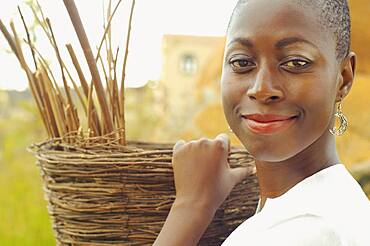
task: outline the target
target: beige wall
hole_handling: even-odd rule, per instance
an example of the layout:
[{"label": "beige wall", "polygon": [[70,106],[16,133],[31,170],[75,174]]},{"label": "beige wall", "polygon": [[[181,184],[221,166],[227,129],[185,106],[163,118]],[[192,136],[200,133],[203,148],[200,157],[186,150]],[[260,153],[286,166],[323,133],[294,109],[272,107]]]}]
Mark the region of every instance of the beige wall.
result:
[{"label": "beige wall", "polygon": [[[214,66],[210,62],[215,53],[219,51],[219,47],[224,45],[224,37],[183,36],[179,35],[166,35],[163,39],[162,49],[163,51],[163,68],[161,76],[161,82],[165,87],[167,96],[171,99],[171,105],[173,105],[175,109],[184,108],[186,109],[190,104],[198,103],[196,99],[201,100],[201,97],[198,96],[199,91],[199,87],[202,84],[199,79],[200,74],[210,66]],[[190,56],[194,58],[194,73],[191,74],[191,69],[188,70],[190,73],[186,73],[186,66],[184,67],[186,56]],[[192,66],[188,62],[188,68]]]},{"label": "beige wall", "polygon": [[[166,108],[167,116],[172,119],[168,122],[168,130],[175,128],[177,132],[179,128],[183,132],[192,128],[191,131],[198,132],[193,127],[192,119],[195,114],[200,111],[211,101],[219,100],[214,88],[218,86],[218,81],[206,79],[202,81],[201,76],[205,70],[210,68],[214,69],[214,64],[212,61],[217,52],[217,62],[219,59],[219,53],[224,44],[224,37],[218,37],[187,36],[179,35],[165,35],[162,44],[162,62],[163,64],[161,76],[160,86],[164,92],[163,94],[167,103]],[[194,58],[194,69],[192,74],[191,64],[188,64],[188,70],[184,69],[185,56],[189,56]]]}]

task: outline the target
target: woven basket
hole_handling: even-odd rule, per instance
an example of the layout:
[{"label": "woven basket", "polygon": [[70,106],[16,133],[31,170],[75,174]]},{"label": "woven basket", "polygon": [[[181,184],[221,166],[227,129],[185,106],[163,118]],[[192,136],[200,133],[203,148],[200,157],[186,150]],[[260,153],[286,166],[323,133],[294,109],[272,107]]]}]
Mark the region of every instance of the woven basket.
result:
[{"label": "woven basket", "polygon": [[[171,164],[173,144],[148,143],[129,141],[127,146],[118,145],[117,140],[101,137],[84,140],[74,137],[74,144],[67,144],[61,139],[55,139],[31,146],[30,150],[36,155],[41,172],[47,201],[49,214],[52,218],[53,228],[58,245],[152,245],[163,225],[175,196],[172,168]],[[235,187],[227,199],[218,210],[212,222],[200,241],[199,245],[220,245],[231,232],[241,223],[254,214],[258,200],[258,187],[256,177],[253,173]],[[232,147],[229,157],[229,162],[232,167],[254,165],[254,160],[245,150]]]}]

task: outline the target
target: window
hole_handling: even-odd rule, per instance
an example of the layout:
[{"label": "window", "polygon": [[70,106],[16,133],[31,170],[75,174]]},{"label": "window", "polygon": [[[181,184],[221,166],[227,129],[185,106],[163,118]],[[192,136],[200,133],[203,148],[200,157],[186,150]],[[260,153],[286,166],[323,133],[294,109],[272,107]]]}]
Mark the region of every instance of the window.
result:
[{"label": "window", "polygon": [[180,62],[180,69],[183,74],[188,75],[193,75],[197,72],[198,66],[196,58],[192,55],[188,54],[186,54],[182,56]]}]

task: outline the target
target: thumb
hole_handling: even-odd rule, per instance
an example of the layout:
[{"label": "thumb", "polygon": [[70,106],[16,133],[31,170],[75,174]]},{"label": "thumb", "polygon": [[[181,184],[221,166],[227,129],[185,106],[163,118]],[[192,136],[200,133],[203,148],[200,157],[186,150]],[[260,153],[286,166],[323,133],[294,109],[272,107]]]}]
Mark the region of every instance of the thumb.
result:
[{"label": "thumb", "polygon": [[255,167],[240,167],[238,168],[234,168],[230,170],[231,172],[232,177],[235,185],[243,181],[248,175],[256,173],[255,172]]}]

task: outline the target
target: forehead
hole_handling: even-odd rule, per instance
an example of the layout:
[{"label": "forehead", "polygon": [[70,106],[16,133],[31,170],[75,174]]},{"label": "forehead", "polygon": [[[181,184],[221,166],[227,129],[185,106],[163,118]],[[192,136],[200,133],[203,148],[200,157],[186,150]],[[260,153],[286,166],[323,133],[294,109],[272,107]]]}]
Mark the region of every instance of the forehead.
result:
[{"label": "forehead", "polygon": [[319,23],[319,19],[314,9],[308,6],[304,7],[291,0],[250,0],[245,3],[241,4],[235,12],[227,34],[227,43],[236,38],[246,38],[251,40],[265,37],[269,39],[281,39],[289,37],[296,37],[307,40],[315,45],[324,49],[332,49],[335,53],[335,41],[332,33],[325,28]]}]

